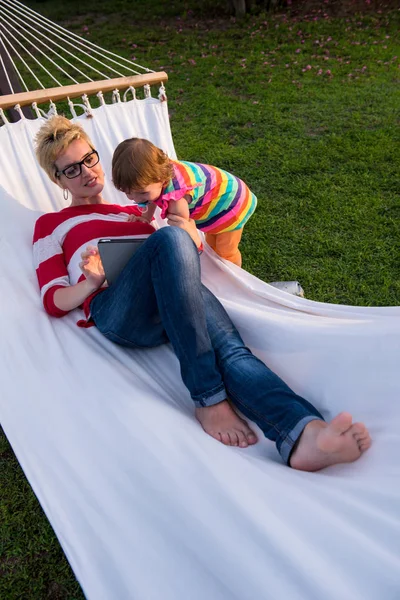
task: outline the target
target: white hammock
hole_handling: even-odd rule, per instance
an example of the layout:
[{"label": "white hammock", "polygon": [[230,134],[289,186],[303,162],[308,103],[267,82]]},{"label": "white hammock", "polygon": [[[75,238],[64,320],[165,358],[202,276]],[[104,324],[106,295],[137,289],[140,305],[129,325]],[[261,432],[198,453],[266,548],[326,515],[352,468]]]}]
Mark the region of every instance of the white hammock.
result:
[{"label": "white hammock", "polygon": [[[359,461],[313,474],[293,471],[282,464],[272,443],[263,440],[247,450],[228,448],[206,435],[194,419],[192,403],[179,375],[177,360],[168,346],[146,351],[130,351],[109,342],[96,331],[76,328],[77,311],[61,319],[50,319],[42,310],[31,255],[33,224],[40,213],[64,207],[61,190],[40,170],[33,155],[33,138],[43,118],[4,125],[0,130],[0,380],[0,421],[26,475],[56,533],[87,598],[94,600],[266,600],[274,597],[295,600],[386,600],[397,598],[400,586],[400,406],[399,402],[400,308],[361,308],[318,303],[284,294],[234,266],[224,263],[208,250],[202,255],[203,282],[221,299],[249,346],[297,391],[316,405],[328,419],[344,408],[369,426],[375,444]],[[96,108],[91,119],[78,119],[98,148],[108,181],[103,195],[110,201],[123,204],[127,199],[109,184],[112,151],[123,138],[135,135],[148,138],[174,157],[166,103],[149,97]]]}]

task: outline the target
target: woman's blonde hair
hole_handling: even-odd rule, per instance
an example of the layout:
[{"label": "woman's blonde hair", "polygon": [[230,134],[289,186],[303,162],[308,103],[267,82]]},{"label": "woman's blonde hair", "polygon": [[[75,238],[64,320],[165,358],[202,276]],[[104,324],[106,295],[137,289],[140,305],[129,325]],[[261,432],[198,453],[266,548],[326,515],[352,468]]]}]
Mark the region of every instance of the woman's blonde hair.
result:
[{"label": "woman's blonde hair", "polygon": [[55,162],[60,154],[65,151],[72,142],[78,139],[86,141],[92,149],[95,149],[88,135],[80,125],[71,123],[68,119],[62,116],[54,116],[44,123],[38,132],[35,138],[35,146],[36,156],[40,165],[45,171],[49,177],[53,182],[58,183]]},{"label": "woman's blonde hair", "polygon": [[145,139],[137,138],[130,138],[120,143],[114,152],[112,163],[112,178],[114,186],[118,189],[124,191],[140,190],[153,183],[166,182],[172,178],[174,173],[172,165],[169,158],[164,152],[149,141]]}]

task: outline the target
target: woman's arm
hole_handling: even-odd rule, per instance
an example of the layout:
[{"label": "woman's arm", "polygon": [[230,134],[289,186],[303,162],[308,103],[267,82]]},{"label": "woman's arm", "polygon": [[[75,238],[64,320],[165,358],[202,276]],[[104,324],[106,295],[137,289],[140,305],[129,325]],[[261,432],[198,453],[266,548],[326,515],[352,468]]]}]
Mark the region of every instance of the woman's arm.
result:
[{"label": "woman's arm", "polygon": [[86,279],[74,285],[60,288],[55,291],[53,301],[57,308],[62,311],[67,312],[79,307],[90,295],[101,287],[105,280],[105,274],[97,248],[93,246],[88,246],[85,252],[81,253],[82,261],[79,265]]},{"label": "woman's arm", "polygon": [[82,305],[85,300],[95,291],[101,286],[95,287],[86,279],[74,285],[59,288],[54,292],[53,300],[56,307],[63,312],[68,312]]}]

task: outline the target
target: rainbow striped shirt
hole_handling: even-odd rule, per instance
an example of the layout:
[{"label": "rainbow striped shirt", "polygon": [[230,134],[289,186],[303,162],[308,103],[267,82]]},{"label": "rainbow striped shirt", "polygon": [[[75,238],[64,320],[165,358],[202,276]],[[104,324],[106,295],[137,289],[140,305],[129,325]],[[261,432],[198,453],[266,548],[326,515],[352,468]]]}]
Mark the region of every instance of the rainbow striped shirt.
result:
[{"label": "rainbow striped shirt", "polygon": [[190,195],[192,199],[189,205],[190,216],[195,220],[198,228],[203,231],[215,234],[242,228],[253,213],[256,207],[257,199],[244,182],[235,176],[223,170],[213,166],[183,161],[171,161],[174,171],[174,176],[166,186],[156,204],[162,208],[161,217],[165,218],[168,208],[169,201],[182,199],[185,195]]}]

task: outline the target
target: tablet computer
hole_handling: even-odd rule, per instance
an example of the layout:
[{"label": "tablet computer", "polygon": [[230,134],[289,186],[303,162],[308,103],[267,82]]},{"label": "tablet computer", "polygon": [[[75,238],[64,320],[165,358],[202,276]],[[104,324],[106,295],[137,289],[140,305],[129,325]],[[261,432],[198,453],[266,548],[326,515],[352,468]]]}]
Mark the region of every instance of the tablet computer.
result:
[{"label": "tablet computer", "polygon": [[133,255],[149,237],[148,235],[128,238],[112,238],[100,239],[98,243],[98,248],[108,285],[112,285],[118,277]]}]

